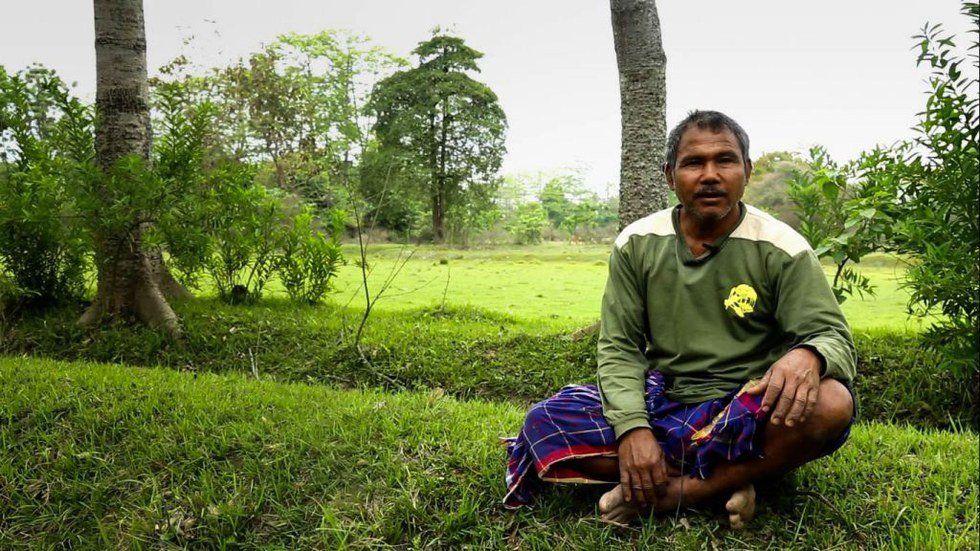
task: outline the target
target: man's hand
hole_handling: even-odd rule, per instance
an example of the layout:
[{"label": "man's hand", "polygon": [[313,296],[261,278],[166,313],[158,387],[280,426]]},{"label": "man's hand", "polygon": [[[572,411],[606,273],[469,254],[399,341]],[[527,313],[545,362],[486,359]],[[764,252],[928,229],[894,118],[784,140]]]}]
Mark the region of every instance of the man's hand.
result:
[{"label": "man's hand", "polygon": [[638,428],[630,431],[621,438],[618,447],[618,460],[623,494],[627,502],[631,502],[635,499],[642,506],[653,505],[657,497],[665,496],[668,479],[665,460],[660,446],[649,428]]},{"label": "man's hand", "polygon": [[766,391],[761,405],[764,412],[772,411],[770,419],[772,424],[777,425],[784,421],[787,427],[791,427],[798,423],[803,423],[812,413],[817,403],[820,384],[821,359],[810,349],[801,347],[792,349],[772,365],[763,378],[756,386],[747,391],[753,395]]}]

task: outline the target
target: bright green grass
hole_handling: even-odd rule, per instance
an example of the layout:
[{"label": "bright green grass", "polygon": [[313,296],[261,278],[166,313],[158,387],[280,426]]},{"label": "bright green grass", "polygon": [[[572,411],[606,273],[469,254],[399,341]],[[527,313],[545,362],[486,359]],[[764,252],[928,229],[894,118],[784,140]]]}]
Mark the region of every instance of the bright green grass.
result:
[{"label": "bright green grass", "polygon": [[[391,390],[440,389],[456,397],[501,400],[527,404],[548,396],[567,384],[595,382],[596,334],[576,340],[533,319],[510,316],[472,307],[379,311],[374,313],[363,334],[362,349],[371,364],[366,366],[353,346],[353,331],[361,311],[326,305],[302,307],[280,298],[267,298],[253,305],[227,305],[211,297],[173,302],[184,329],[184,337],[176,341],[140,325],[117,323],[92,332],[77,326],[80,308],[67,308],[20,320],[14,328],[0,336],[0,355],[27,355],[223,373],[255,371],[281,380],[321,383],[348,388],[367,385]],[[942,427],[962,425],[977,427],[975,404],[976,389],[970,377],[936,369],[937,355],[921,347],[917,335],[890,331],[858,331],[854,333],[858,357],[856,389],[864,419],[912,423],[919,426]]]},{"label": "bright green grass", "polygon": [[[762,498],[760,513],[748,532],[730,532],[717,510],[682,511],[683,524],[671,517],[654,519],[633,530],[617,530],[594,521],[594,495],[587,489],[566,489],[547,494],[537,508],[513,513],[502,510],[504,452],[496,438],[516,432],[524,411],[513,405],[454,400],[436,392],[387,394],[375,391],[338,391],[316,386],[253,381],[237,376],[180,373],[173,370],[7,358],[0,365],[0,548],[356,548],[635,549],[832,548],[975,549],[978,536],[978,443],[976,434],[927,431],[875,423],[856,426],[849,444],[833,456],[802,469],[793,484],[777,486],[778,494]],[[808,495],[790,492],[819,492],[832,505]]]},{"label": "bright green grass", "polygon": [[[546,243],[538,246],[497,248],[481,250],[463,250],[424,246],[419,247],[377,306],[383,310],[402,310],[442,304],[473,306],[531,320],[543,330],[563,330],[587,325],[597,319],[606,275],[609,246],[560,243]],[[904,267],[896,258],[873,254],[858,269],[876,285],[876,296],[850,298],[842,306],[853,329],[921,330],[930,320],[918,318],[909,319],[906,313],[908,293],[899,286]],[[330,299],[339,304],[363,304],[363,298],[358,292],[361,281],[360,269],[353,263],[357,250],[347,246],[344,253],[351,262],[340,270],[336,283],[337,292]],[[393,245],[371,246],[369,260],[373,271],[370,280],[373,289],[378,289],[399,256],[412,249]],[[276,291],[279,287],[272,283],[270,290]],[[829,276],[833,268],[826,266]]]}]

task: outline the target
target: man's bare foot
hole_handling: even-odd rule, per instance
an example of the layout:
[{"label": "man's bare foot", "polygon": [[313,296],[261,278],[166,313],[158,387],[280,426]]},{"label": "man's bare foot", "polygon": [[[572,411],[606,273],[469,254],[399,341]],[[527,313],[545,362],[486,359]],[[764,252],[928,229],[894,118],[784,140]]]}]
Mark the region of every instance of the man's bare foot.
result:
[{"label": "man's bare foot", "polygon": [[742,529],[754,517],[756,505],[755,502],[755,490],[753,484],[749,484],[734,492],[726,504],[726,509],[729,515],[730,525],[732,529]]},{"label": "man's bare foot", "polygon": [[600,520],[604,522],[620,526],[626,526],[640,515],[640,508],[636,505],[632,503],[626,502],[622,489],[622,486],[617,484],[614,488],[604,494],[599,501]]}]

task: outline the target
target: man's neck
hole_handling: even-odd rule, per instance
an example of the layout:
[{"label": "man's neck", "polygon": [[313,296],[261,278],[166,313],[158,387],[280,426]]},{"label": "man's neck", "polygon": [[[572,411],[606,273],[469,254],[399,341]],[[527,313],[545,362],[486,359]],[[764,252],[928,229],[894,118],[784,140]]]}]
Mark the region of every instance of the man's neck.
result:
[{"label": "man's neck", "polygon": [[686,242],[690,245],[695,244],[710,244],[731,230],[739,221],[741,214],[741,204],[737,203],[724,218],[713,220],[699,219],[691,215],[687,209],[680,207],[680,228]]}]

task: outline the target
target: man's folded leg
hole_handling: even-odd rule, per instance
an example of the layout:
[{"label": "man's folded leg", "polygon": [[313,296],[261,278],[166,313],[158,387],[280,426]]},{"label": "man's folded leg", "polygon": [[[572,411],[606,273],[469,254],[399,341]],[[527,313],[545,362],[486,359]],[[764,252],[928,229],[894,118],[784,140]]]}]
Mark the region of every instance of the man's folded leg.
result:
[{"label": "man's folded leg", "polygon": [[[844,385],[832,378],[821,381],[818,402],[813,414],[803,423],[791,427],[766,423],[762,435],[762,456],[731,462],[723,462],[716,465],[709,477],[703,479],[687,476],[670,476],[665,495],[657,499],[653,506],[654,511],[673,511],[679,506],[692,505],[714,498],[731,496],[727,504],[734,525],[746,522],[754,511],[754,482],[782,475],[810,461],[833,452],[844,443],[855,414],[853,396]],[[604,516],[615,522],[624,522],[642,512],[638,507],[624,502],[622,489],[618,486],[602,497],[600,504]],[[619,470],[611,464],[616,459],[591,460],[587,458],[577,461],[576,469],[608,477]]]}]

